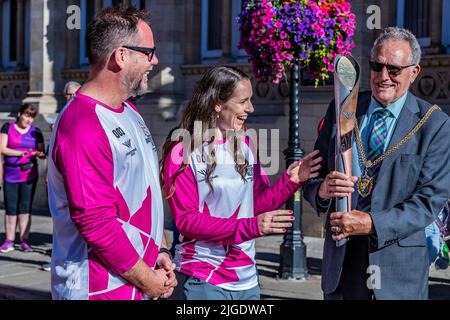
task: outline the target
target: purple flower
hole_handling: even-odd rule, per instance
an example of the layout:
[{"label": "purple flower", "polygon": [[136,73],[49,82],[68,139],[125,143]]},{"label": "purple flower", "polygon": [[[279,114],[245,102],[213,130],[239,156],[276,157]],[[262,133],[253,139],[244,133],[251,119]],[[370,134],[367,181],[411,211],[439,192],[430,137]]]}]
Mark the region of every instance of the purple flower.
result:
[{"label": "purple flower", "polygon": [[309,68],[316,78],[317,82],[328,77],[327,72],[333,69],[332,61],[337,54],[348,53],[355,45],[352,39],[355,28],[355,15],[350,11],[351,7],[350,3],[345,0],[332,1],[328,0],[306,0],[287,2],[268,0],[244,0],[243,9],[237,20],[242,34],[242,40],[239,44],[239,48],[244,48],[247,52],[255,74],[259,78],[267,79],[277,83],[285,76],[285,72],[291,68],[292,61],[296,59],[303,63],[308,59]]}]

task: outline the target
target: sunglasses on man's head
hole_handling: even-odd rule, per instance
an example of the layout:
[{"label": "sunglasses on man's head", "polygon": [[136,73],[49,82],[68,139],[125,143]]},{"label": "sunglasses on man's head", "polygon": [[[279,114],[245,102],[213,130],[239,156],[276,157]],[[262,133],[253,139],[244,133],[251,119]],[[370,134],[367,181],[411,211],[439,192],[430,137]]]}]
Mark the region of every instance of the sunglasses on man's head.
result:
[{"label": "sunglasses on man's head", "polygon": [[121,47],[123,47],[134,51],[141,52],[147,55],[149,60],[150,61],[151,61],[154,55],[156,48],[156,47],[151,48],[134,46],[127,46],[125,45]]},{"label": "sunglasses on man's head", "polygon": [[386,67],[389,74],[395,76],[396,76],[400,75],[403,70],[404,69],[413,66],[415,66],[415,64],[411,64],[406,66],[399,66],[387,64],[385,64],[375,61],[369,61],[369,63],[371,70],[376,72],[380,72],[382,71],[384,67]]}]

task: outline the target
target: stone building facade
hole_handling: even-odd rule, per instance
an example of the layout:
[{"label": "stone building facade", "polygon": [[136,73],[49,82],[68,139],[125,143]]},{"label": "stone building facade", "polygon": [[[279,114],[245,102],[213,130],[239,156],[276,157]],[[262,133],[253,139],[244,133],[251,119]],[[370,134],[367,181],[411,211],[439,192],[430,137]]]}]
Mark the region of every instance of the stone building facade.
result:
[{"label": "stone building facade", "polygon": [[[151,23],[154,33],[159,63],[150,76],[149,93],[136,102],[159,148],[169,132],[176,124],[184,105],[191,95],[196,82],[207,68],[216,63],[234,65],[251,74],[251,69],[244,52],[236,48],[240,35],[235,18],[240,10],[242,0],[0,0],[0,120],[4,122],[14,117],[14,113],[22,102],[31,102],[39,107],[40,115],[36,123],[44,132],[48,142],[50,128],[44,119],[54,116],[63,106],[63,85],[70,80],[84,81],[89,73],[84,38],[87,23],[100,8],[124,3],[147,9],[151,12]],[[356,46],[352,53],[362,65],[362,89],[369,89],[367,62],[371,46],[380,29],[371,29],[370,20],[382,28],[395,25],[408,27],[418,36],[423,47],[422,71],[412,89],[415,94],[439,105],[449,112],[450,108],[450,0],[410,0],[374,1],[351,0],[353,11],[357,16]],[[256,110],[249,120],[251,128],[279,130],[279,147],[268,147],[271,154],[279,156],[280,172],[285,168],[283,150],[287,147],[288,133],[289,89],[286,83],[276,86],[252,79],[255,94],[254,103]],[[312,150],[317,134],[317,126],[333,95],[333,87],[326,83],[315,89],[306,78],[301,87],[300,112],[300,132],[302,149],[307,153]],[[323,236],[322,222],[305,202],[303,216],[303,228],[306,235]],[[44,211],[47,207],[44,179],[41,178],[34,206]],[[68,19],[78,12],[75,8],[80,8],[79,28],[68,29]],[[45,171],[45,162],[41,162],[41,176]],[[273,175],[269,177],[273,182],[279,175]],[[261,152],[268,152],[267,147],[263,146]]]}]

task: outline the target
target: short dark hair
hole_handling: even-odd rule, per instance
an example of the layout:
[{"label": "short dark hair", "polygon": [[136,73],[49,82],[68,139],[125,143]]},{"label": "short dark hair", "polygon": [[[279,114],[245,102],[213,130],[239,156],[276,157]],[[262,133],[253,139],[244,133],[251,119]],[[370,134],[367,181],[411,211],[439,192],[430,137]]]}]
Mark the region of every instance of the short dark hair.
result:
[{"label": "short dark hair", "polygon": [[149,15],[146,10],[139,10],[133,7],[118,6],[104,9],[98,13],[94,19],[88,25],[86,36],[86,45],[89,62],[92,65],[103,67],[108,60],[111,54],[119,47],[125,45],[136,45],[138,39],[137,25],[140,19],[148,23]]},{"label": "short dark hair", "polygon": [[21,114],[26,114],[32,117],[34,119],[38,112],[38,110],[35,106],[30,103],[25,103],[20,106],[18,113]]}]

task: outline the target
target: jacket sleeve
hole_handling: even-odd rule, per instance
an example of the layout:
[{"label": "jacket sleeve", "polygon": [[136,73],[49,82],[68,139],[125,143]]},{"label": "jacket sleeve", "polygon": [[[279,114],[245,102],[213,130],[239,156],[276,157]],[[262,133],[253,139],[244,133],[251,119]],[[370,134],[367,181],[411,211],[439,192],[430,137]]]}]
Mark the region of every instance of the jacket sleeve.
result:
[{"label": "jacket sleeve", "polygon": [[255,214],[258,214],[279,209],[299,188],[300,184],[290,181],[289,177],[286,170],[281,176],[271,187],[267,177],[264,173],[260,163],[256,163],[254,166],[254,206]]},{"label": "jacket sleeve", "polygon": [[392,208],[380,211],[370,212],[376,233],[376,237],[379,242],[375,245],[379,248],[386,246],[408,237],[431,224],[445,205],[450,193],[450,120],[448,117],[436,132],[429,143],[415,188],[410,197],[396,205]]}]

